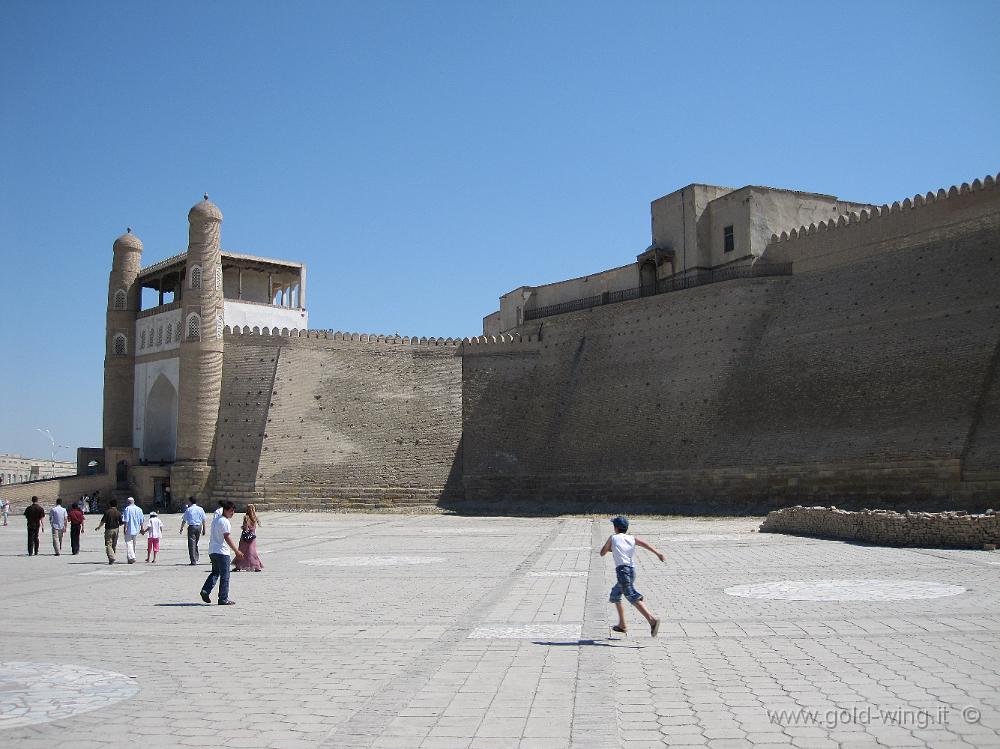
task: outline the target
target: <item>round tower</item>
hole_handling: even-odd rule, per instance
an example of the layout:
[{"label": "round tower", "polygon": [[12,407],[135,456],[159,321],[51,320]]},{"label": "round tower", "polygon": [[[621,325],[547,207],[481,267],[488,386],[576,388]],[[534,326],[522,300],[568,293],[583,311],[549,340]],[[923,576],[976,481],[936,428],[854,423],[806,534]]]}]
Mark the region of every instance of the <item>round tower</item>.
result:
[{"label": "round tower", "polygon": [[103,447],[133,447],[133,418],[136,320],[140,305],[140,289],[135,282],[141,268],[142,242],[129,229],[113,243],[113,263],[109,278],[107,309],[103,425]]},{"label": "round tower", "polygon": [[195,495],[204,500],[209,489],[213,457],[212,450],[218,418],[222,379],[223,349],[223,283],[220,240],[222,213],[206,196],[189,211],[189,240],[182,296],[182,335],[179,354],[179,402],[176,462],[171,476],[177,496]]}]

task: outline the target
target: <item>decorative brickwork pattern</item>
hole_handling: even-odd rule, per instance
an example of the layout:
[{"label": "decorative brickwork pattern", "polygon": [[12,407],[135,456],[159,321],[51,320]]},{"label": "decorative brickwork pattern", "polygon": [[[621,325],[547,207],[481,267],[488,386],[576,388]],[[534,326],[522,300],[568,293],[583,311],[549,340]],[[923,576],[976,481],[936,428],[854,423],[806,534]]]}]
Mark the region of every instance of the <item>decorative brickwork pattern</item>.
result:
[{"label": "decorative brickwork pattern", "polygon": [[123,447],[132,445],[134,372],[134,346],[128,346],[128,337],[134,335],[136,318],[139,307],[139,288],[135,282],[141,267],[142,243],[130,230],[114,242],[112,268],[109,276],[107,309],[104,378],[103,447]]}]

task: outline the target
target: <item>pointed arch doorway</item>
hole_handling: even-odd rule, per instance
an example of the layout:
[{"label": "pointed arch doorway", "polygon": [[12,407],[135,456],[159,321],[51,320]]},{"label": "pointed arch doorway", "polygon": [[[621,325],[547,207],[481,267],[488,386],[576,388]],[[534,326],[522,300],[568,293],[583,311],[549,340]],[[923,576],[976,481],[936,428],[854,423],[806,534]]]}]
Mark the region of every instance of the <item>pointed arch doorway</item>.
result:
[{"label": "pointed arch doorway", "polygon": [[178,396],[175,387],[165,375],[160,374],[149,391],[145,407],[145,418],[143,432],[143,458],[148,462],[173,462],[176,454],[176,440]]}]

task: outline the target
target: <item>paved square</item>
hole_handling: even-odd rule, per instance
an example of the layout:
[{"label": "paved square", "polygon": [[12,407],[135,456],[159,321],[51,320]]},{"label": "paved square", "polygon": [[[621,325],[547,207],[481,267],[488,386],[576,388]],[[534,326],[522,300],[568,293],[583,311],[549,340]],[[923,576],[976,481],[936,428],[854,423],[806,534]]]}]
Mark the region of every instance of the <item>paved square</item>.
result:
[{"label": "paved square", "polygon": [[748,747],[1000,747],[1000,554],[989,552],[878,548],[752,532],[757,520],[633,519],[633,531],[667,553],[666,565],[640,550],[635,584],[664,623],[656,640],[633,610],[627,638],[609,639],[613,610],[606,598],[615,578],[610,559],[595,554],[611,529],[606,519],[461,518],[452,516],[270,513],[258,531],[265,571],[232,575],[233,608],[203,605],[197,595],[208,569],[204,540],[200,566],[189,567],[177,516],[168,516],[159,563],[107,566],[95,516],[89,517],[81,555],[54,557],[44,535],[41,557],[26,558],[23,518],[0,530],[2,633],[0,640],[0,746],[48,749],[118,746],[465,748],[517,748],[707,746],[717,749]]}]

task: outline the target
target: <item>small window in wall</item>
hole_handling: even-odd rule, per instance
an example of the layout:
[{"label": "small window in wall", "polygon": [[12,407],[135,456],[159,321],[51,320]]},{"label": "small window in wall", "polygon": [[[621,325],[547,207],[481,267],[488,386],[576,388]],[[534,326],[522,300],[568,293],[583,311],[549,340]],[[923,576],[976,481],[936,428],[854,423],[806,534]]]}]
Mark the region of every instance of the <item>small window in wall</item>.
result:
[{"label": "small window in wall", "polygon": [[179,343],[182,338],[182,322],[178,320],[175,326],[175,340]]},{"label": "small window in wall", "polygon": [[172,341],[172,323],[167,322],[165,329],[165,343],[169,345]]},{"label": "small window in wall", "polygon": [[200,340],[200,333],[201,323],[200,316],[196,314],[191,314],[187,320],[187,337],[191,340]]},{"label": "small window in wall", "polygon": [[114,337],[113,348],[114,355],[119,356],[125,356],[127,353],[127,340],[125,334],[119,334]]},{"label": "small window in wall", "polygon": [[202,289],[202,271],[201,266],[192,266],[190,280],[190,287],[193,289]]},{"label": "small window in wall", "polygon": [[146,347],[146,330],[142,330],[140,338],[140,350],[145,349]]},{"label": "small window in wall", "polygon": [[113,308],[116,310],[125,310],[126,308],[127,295],[124,289],[120,289],[115,292],[113,300]]},{"label": "small window in wall", "polygon": [[215,289],[219,291],[223,291],[223,271],[221,265],[216,267],[215,280]]},{"label": "small window in wall", "polygon": [[160,347],[163,343],[163,327],[159,326],[157,330],[156,339],[156,345]]},{"label": "small window in wall", "polygon": [[222,339],[224,336],[224,319],[223,314],[217,312],[216,321],[216,335],[217,339]]},{"label": "small window in wall", "polygon": [[734,228],[733,224],[728,226],[724,227],[724,252],[731,252],[735,249],[734,238]]}]

